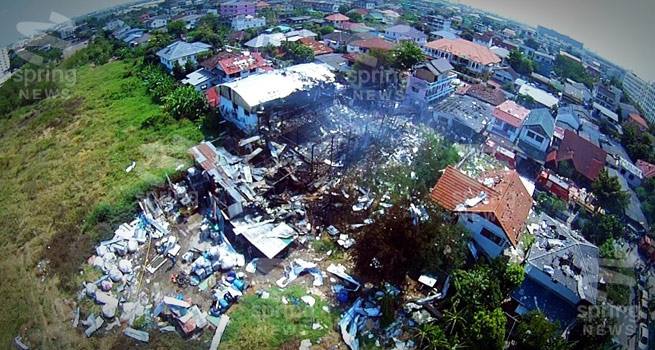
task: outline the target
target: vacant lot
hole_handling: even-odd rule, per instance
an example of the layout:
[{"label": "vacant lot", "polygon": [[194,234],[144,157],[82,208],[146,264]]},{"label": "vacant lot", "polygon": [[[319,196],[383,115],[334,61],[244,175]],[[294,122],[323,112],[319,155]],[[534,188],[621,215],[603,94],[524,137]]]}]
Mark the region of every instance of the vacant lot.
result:
[{"label": "vacant lot", "polygon": [[[110,222],[130,211],[133,197],[181,165],[188,165],[187,148],[203,138],[198,126],[188,121],[177,122],[165,116],[161,108],[150,101],[140,80],[132,75],[134,67],[124,62],[114,62],[98,67],[84,67],[78,70],[76,81],[66,96],[48,99],[28,108],[23,108],[0,119],[0,244],[3,252],[0,256],[0,271],[3,279],[0,285],[0,347],[5,348],[15,335],[22,334],[33,348],[110,348],[111,341],[85,340],[71,327],[74,278],[81,261],[92,254],[92,242],[110,230]],[[128,173],[124,170],[135,160],[136,168]]]}]

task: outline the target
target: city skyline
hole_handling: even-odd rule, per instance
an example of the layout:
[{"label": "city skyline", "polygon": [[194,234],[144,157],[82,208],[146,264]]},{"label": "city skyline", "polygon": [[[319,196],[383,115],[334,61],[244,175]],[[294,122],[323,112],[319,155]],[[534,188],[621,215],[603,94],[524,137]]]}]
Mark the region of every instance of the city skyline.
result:
[{"label": "city skyline", "polygon": [[[611,0],[580,0],[576,1],[552,0],[547,1],[533,0],[500,0],[496,1],[480,0],[455,0],[455,3],[463,4],[532,26],[541,25],[555,30],[584,43],[585,48],[626,69],[631,70],[644,79],[651,81],[655,80],[655,66],[650,64],[648,57],[655,57],[655,45],[639,45],[649,41],[652,26],[649,16],[655,12],[655,1],[643,0],[632,0],[618,4]],[[57,12],[68,17],[78,16],[101,9],[131,2],[130,0],[61,0],[56,3],[52,2],[45,5],[39,0],[27,0],[22,2],[13,2],[5,4],[0,13],[0,45],[7,45],[22,38],[16,28],[16,24],[24,21],[47,22],[51,12]]]}]

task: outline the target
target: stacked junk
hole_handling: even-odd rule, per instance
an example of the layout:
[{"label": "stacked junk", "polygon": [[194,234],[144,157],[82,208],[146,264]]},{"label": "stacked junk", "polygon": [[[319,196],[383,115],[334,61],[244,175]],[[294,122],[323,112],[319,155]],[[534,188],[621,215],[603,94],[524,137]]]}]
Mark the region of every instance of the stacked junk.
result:
[{"label": "stacked junk", "polygon": [[[130,222],[119,225],[111,239],[99,243],[87,263],[102,274],[99,279],[85,282],[79,295],[80,305],[90,302],[96,306],[84,311],[86,318],[80,322],[80,306],[76,310],[73,327],[82,327],[86,336],[118,327],[127,336],[142,342],[149,342],[149,331],[177,332],[184,337],[193,337],[210,325],[217,330],[211,347],[216,348],[229,319],[225,313],[248,289],[245,272],[253,273],[259,259],[283,258],[295,241],[305,245],[312,235],[324,233],[344,250],[356,244],[351,233],[373,222],[375,215],[384,215],[386,209],[392,206],[388,192],[380,196],[369,189],[355,186],[345,187],[338,175],[349,162],[357,162],[350,155],[371,145],[376,137],[403,145],[387,151],[379,149],[389,163],[410,163],[420,144],[416,127],[393,118],[368,119],[344,106],[336,105],[326,111],[327,120],[317,130],[318,141],[308,142],[291,132],[282,132],[282,125],[273,125],[268,134],[237,140],[233,152],[206,141],[188,150],[196,163],[177,183],[169,179],[166,188],[154,192],[139,201],[140,213]],[[340,265],[330,265],[324,273],[315,262],[294,259],[276,284],[283,289],[302,274],[312,275],[314,287],[321,286],[328,276],[336,300],[344,309],[338,328],[349,349],[359,349],[359,338],[376,336],[388,343],[392,339],[397,348],[410,348],[412,343],[398,338],[406,325],[415,323],[414,314],[425,310],[416,304],[381,331],[381,305],[383,298],[398,295],[399,291],[391,286],[380,289],[365,288]],[[358,218],[354,223],[337,227],[329,223],[322,227],[308,216],[309,202],[336,197],[350,205],[346,208]],[[394,129],[406,130],[397,137],[389,138],[387,132]],[[200,213],[201,218],[196,224],[188,223],[192,213]],[[418,218],[424,213],[418,208],[412,207]]]}]

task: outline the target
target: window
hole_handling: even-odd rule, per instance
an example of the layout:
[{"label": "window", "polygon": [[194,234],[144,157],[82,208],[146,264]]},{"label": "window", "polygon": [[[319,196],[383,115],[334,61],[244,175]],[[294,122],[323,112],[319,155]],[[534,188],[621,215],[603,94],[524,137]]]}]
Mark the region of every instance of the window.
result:
[{"label": "window", "polygon": [[490,240],[495,244],[499,246],[500,246],[503,240],[499,237],[487,229],[483,227],[480,233],[482,236]]},{"label": "window", "polygon": [[534,140],[539,143],[542,143],[545,139],[544,137],[530,130],[528,130],[527,135],[528,137],[533,139]]}]

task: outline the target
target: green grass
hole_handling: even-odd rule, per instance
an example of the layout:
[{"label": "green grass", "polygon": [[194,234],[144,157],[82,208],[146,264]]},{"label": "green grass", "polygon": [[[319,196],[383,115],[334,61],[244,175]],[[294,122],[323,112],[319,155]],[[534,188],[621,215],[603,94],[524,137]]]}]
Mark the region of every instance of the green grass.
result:
[{"label": "green grass", "polygon": [[[171,121],[155,127],[143,127],[145,119],[164,113],[158,105],[152,103],[139,79],[130,73],[137,68],[126,62],[113,62],[99,67],[84,66],[79,69],[69,96],[48,99],[29,107],[22,107],[10,115],[0,119],[0,198],[0,246],[5,253],[0,258],[0,271],[3,276],[0,295],[7,302],[0,305],[0,344],[9,344],[13,337],[22,332],[32,347],[83,348],[105,348],[112,345],[95,340],[86,340],[70,326],[72,291],[79,281],[76,276],[82,261],[91,254],[94,241],[111,232],[114,224],[134,211],[133,199],[154,184],[161,182],[165,174],[170,173],[180,164],[191,164],[186,150],[203,138],[197,125],[188,121]],[[49,259],[51,275],[43,281],[34,274],[35,264],[43,258]],[[135,170],[130,173],[123,171],[134,159],[137,163]]]},{"label": "green grass", "polygon": [[[316,303],[311,307],[299,299],[308,294],[304,287],[298,286],[290,286],[285,289],[274,288],[268,291],[271,296],[267,299],[262,299],[253,293],[242,298],[229,314],[230,320],[221,343],[221,349],[278,349],[285,344],[291,343],[295,341],[299,342],[304,339],[310,339],[314,345],[317,340],[326,335],[337,320],[338,314],[331,312],[326,312],[321,308],[328,304],[315,295]],[[311,329],[314,323],[322,324],[322,328],[317,330]],[[288,305],[281,302],[283,296],[289,300]]]}]

